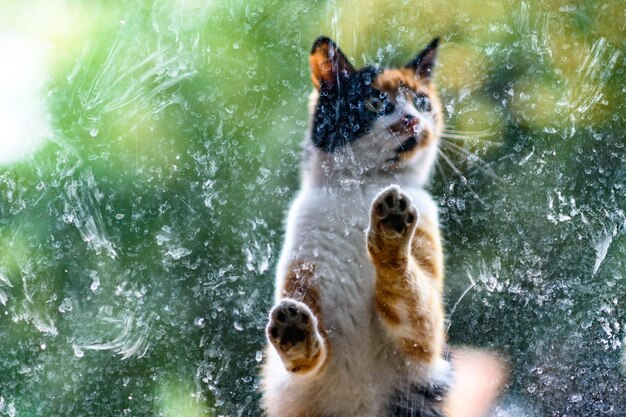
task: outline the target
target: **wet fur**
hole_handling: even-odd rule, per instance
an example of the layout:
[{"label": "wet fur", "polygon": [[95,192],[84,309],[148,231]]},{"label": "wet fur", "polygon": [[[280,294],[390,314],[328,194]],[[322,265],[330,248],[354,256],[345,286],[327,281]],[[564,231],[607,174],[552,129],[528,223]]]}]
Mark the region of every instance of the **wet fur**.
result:
[{"label": "wet fur", "polygon": [[[436,204],[425,189],[436,154],[442,119],[441,108],[431,77],[437,45],[436,39],[405,67],[385,70],[369,67],[357,71],[331,40],[320,37],[313,46],[310,62],[315,89],[311,97],[311,119],[301,189],[289,211],[285,241],[277,268],[275,302],[267,327],[268,347],[262,374],[263,407],[269,417],[442,416],[441,399],[450,380],[450,366],[444,358],[443,259]],[[378,108],[377,96],[384,97],[380,112],[371,111]],[[419,108],[427,97],[429,108]]]}]

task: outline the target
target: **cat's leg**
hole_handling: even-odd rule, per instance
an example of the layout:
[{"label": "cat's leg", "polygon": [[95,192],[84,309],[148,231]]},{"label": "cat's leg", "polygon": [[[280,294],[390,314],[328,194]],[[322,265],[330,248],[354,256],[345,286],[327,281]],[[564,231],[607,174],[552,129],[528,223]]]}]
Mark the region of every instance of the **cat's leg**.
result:
[{"label": "cat's leg", "polygon": [[286,369],[293,374],[300,376],[315,376],[323,367],[329,358],[329,342],[326,336],[326,332],[321,321],[319,305],[319,295],[315,284],[314,267],[308,263],[294,262],[291,266],[282,291],[283,299],[271,310],[269,322],[266,329],[267,338],[280,357]]},{"label": "cat's leg", "polygon": [[375,298],[376,309],[387,331],[398,346],[409,358],[429,363],[441,357],[444,346],[443,313],[440,276],[432,276],[441,268],[437,265],[441,260],[441,253],[429,253],[441,249],[438,239],[438,229],[433,230],[429,222],[421,219],[409,196],[402,192],[398,186],[391,186],[382,191],[372,203],[370,224],[367,234],[367,242],[368,250],[376,271]]}]

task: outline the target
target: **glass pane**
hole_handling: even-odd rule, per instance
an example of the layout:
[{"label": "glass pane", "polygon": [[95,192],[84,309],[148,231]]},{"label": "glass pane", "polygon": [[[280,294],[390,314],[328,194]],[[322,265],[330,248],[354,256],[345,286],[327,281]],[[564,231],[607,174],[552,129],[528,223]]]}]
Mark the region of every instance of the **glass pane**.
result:
[{"label": "glass pane", "polygon": [[334,38],[355,66],[404,64],[436,35],[442,40],[435,78],[445,105],[446,136],[430,190],[439,203],[446,256],[446,294],[450,344],[490,348],[505,353],[512,365],[510,388],[499,412],[518,409],[521,415],[626,415],[624,363],[626,259],[626,206],[624,4],[618,0],[564,3],[556,1],[361,1],[296,1],[164,0],[154,1],[42,1],[0,3],[0,283],[0,415],[259,416],[258,370],[263,357],[265,320],[272,303],[274,269],[282,242],[284,213],[298,188],[301,145],[308,125],[307,98],[312,88],[307,61],[311,44],[321,33]]}]

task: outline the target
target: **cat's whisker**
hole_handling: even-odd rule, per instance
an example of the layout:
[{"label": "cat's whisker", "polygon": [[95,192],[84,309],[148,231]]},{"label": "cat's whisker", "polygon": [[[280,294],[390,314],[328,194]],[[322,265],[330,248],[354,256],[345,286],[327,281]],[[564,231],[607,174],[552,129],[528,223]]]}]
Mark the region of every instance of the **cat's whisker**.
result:
[{"label": "cat's whisker", "polygon": [[487,139],[467,137],[453,136],[447,135],[449,134],[442,133],[440,136],[441,138],[456,142],[475,141],[479,141],[484,144],[488,146],[501,146],[503,143],[499,141],[485,140]]},{"label": "cat's whisker", "polygon": [[447,132],[454,133],[463,134],[476,135],[483,136],[488,135],[493,133],[494,132],[490,129],[486,129],[475,131],[470,130],[470,131],[455,129],[452,126],[448,125],[444,125],[442,130]]},{"label": "cat's whisker", "polygon": [[444,141],[441,141],[441,146],[445,149],[453,153],[459,157],[462,159],[460,160],[470,163],[470,164],[479,165],[477,162],[472,160],[471,157],[473,156],[479,160],[482,164],[485,164],[485,162],[475,155],[468,151],[467,152],[463,152],[450,146],[451,144]]},{"label": "cat's whisker", "polygon": [[438,153],[452,170],[457,174],[464,184],[467,187],[477,200],[486,205],[489,205],[482,199],[481,199],[477,192],[475,192],[473,188],[469,185],[469,181],[467,179],[448,157],[441,149],[437,149]]},{"label": "cat's whisker", "polygon": [[449,188],[449,182],[447,178],[439,160],[436,160],[435,163],[438,171],[441,176],[446,188]]},{"label": "cat's whisker", "polygon": [[469,132],[465,133],[457,132],[452,132],[444,130],[442,132],[442,136],[459,139],[478,140],[489,142],[495,142],[486,138],[489,136],[486,134],[474,134]]},{"label": "cat's whisker", "polygon": [[490,141],[483,138],[484,137],[472,136],[465,136],[461,135],[442,132],[441,136],[453,139],[462,140],[477,140],[490,142]]},{"label": "cat's whisker", "polygon": [[494,133],[492,130],[488,129],[477,131],[467,131],[455,129],[444,125],[444,128],[442,130],[442,134],[454,137],[470,139],[479,140],[483,140],[491,142],[488,138],[490,136]]},{"label": "cat's whisker", "polygon": [[[477,155],[464,148],[463,148],[458,145],[444,140],[440,142],[443,147],[453,153],[457,155],[469,163],[483,173],[491,177],[500,181],[503,181],[503,179],[487,168],[487,163],[481,158]],[[477,160],[472,160],[473,157]]]},{"label": "cat's whisker", "polygon": [[492,132],[492,129],[488,128],[487,128],[480,130],[463,130],[457,129],[453,126],[455,125],[445,124],[445,122],[443,126],[444,130],[455,132],[470,133],[472,133],[487,134]]},{"label": "cat's whisker", "polygon": [[446,138],[442,138],[441,142],[443,145],[450,146],[462,152],[466,155],[475,155],[479,160],[480,158],[479,157],[467,149],[451,141]]},{"label": "cat's whisker", "polygon": [[461,152],[469,158],[474,157],[484,165],[488,164],[474,152],[472,152],[469,150],[451,141],[446,138],[442,138],[441,142],[444,146],[451,147]]},{"label": "cat's whisker", "polygon": [[442,157],[447,164],[461,179],[464,183],[468,183],[467,179],[462,173],[447,156],[441,149],[437,149],[438,154]]},{"label": "cat's whisker", "polygon": [[466,138],[473,139],[479,139],[490,140],[486,138],[490,135],[488,134],[474,134],[470,132],[452,132],[444,130],[443,129],[442,133],[447,135]]}]

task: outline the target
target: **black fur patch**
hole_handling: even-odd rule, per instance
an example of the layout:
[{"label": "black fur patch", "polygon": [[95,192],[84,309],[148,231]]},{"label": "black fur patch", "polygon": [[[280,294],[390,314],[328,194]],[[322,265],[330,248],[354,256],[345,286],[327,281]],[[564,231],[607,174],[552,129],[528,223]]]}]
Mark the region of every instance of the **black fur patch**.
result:
[{"label": "black fur patch", "polygon": [[[331,152],[351,143],[368,132],[374,120],[384,114],[390,114],[394,109],[393,104],[386,100],[384,94],[372,87],[372,83],[379,71],[372,67],[366,67],[358,71],[345,75],[339,75],[339,79],[333,85],[329,86],[324,83],[320,86],[319,97],[313,118],[312,135],[312,140],[315,146],[326,152]],[[367,109],[367,100],[375,96],[384,101],[378,113]]]},{"label": "black fur patch", "polygon": [[445,417],[442,407],[442,403],[448,387],[436,385],[427,387],[412,385],[405,389],[401,389],[397,390],[395,395],[391,402],[387,416],[390,417]]}]

